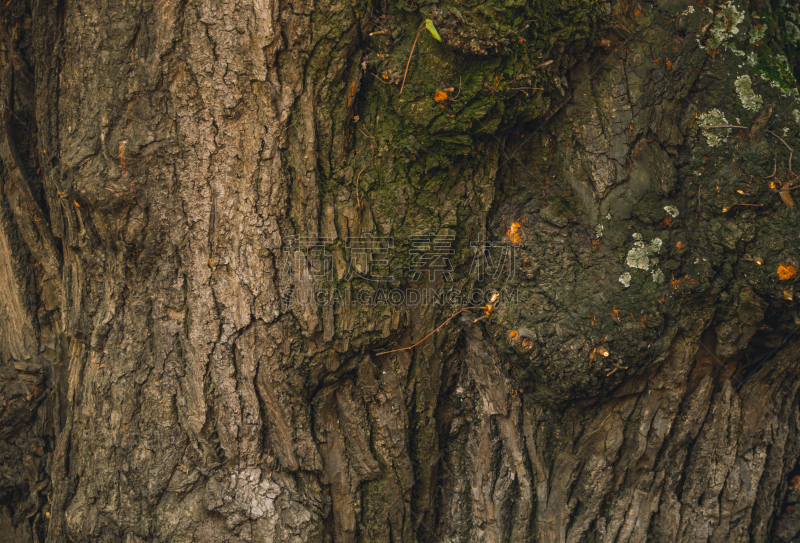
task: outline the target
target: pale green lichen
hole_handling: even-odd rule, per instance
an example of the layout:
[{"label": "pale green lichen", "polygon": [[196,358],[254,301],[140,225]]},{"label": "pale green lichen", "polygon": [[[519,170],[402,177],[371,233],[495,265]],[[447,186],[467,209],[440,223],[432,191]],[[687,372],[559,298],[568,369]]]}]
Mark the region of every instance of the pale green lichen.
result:
[{"label": "pale green lichen", "polygon": [[750,52],[747,56],[747,64],[753,67],[755,67],[756,66],[758,62],[758,58],[755,52]]},{"label": "pale green lichen", "polygon": [[631,274],[627,272],[626,272],[619,277],[619,282],[625,287],[623,288],[628,288],[630,285],[631,278]]},{"label": "pale green lichen", "polygon": [[650,266],[658,263],[658,259],[652,257],[659,252],[663,242],[660,238],[653,239],[650,244],[646,244],[642,239],[640,234],[634,234],[634,247],[630,249],[627,255],[626,262],[629,267],[646,270],[649,270]]},{"label": "pale green lichen", "polygon": [[664,276],[663,272],[659,269],[655,268],[652,272],[652,276],[655,283],[662,283],[664,280]]},{"label": "pale green lichen", "polygon": [[792,114],[796,123],[800,125],[800,110],[795,109],[795,110],[792,111]]},{"label": "pale green lichen", "polygon": [[733,2],[729,1],[721,6],[721,13],[727,17],[727,22],[730,22],[730,33],[735,35],[739,33],[738,26],[745,20],[745,14],[737,9]]},{"label": "pale green lichen", "polygon": [[793,22],[787,21],[785,26],[787,38],[791,43],[796,44],[800,41],[800,30]]},{"label": "pale green lichen", "polygon": [[729,1],[722,5],[720,10],[716,15],[711,30],[711,35],[707,41],[706,45],[708,49],[715,49],[721,46],[728,39],[739,32],[738,25],[744,21],[744,13],[740,12],[732,2]]},{"label": "pale green lichen", "polygon": [[762,41],[766,33],[767,26],[763,24],[760,30],[757,26],[753,26],[749,34],[750,38],[750,43],[754,44]]},{"label": "pale green lichen", "polygon": [[603,229],[604,229],[603,225],[599,224],[598,224],[595,229],[596,231],[596,236],[598,239],[602,237],[603,233]]},{"label": "pale green lichen", "polygon": [[729,124],[724,114],[715,108],[699,116],[699,125],[703,129],[707,142],[710,147],[716,147],[726,142],[730,133],[730,129],[707,129],[706,126],[725,125]]},{"label": "pale green lichen", "polygon": [[734,84],[738,96],[743,106],[750,111],[760,111],[763,103],[762,98],[753,91],[751,78],[746,75],[741,75],[735,80]]},{"label": "pale green lichen", "polygon": [[669,217],[675,218],[679,215],[679,211],[676,207],[671,205],[666,205],[668,206],[664,206],[664,210],[671,216]]}]

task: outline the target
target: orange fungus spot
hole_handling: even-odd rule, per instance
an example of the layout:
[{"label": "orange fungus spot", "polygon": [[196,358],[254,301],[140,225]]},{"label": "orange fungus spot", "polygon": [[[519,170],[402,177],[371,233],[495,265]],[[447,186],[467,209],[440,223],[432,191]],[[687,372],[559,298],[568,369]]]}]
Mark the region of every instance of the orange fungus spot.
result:
[{"label": "orange fungus spot", "polygon": [[786,263],[779,265],[777,271],[778,275],[781,280],[787,280],[793,278],[797,273],[797,269],[793,265]]},{"label": "orange fungus spot", "polygon": [[521,235],[518,231],[521,229],[521,225],[517,222],[513,222],[510,226],[506,233],[507,236],[512,243],[517,243],[521,241]]}]

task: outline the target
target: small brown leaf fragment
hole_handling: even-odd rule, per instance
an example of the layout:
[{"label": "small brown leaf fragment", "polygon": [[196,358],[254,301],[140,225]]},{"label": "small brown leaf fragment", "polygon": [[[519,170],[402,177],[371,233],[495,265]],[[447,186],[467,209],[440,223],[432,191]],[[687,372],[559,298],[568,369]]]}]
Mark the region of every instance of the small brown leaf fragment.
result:
[{"label": "small brown leaf fragment", "polygon": [[792,198],[788,190],[784,190],[779,192],[779,195],[782,200],[789,208],[793,208],[794,207],[794,203]]},{"label": "small brown leaf fragment", "polygon": [[764,135],[768,126],[774,107],[769,104],[762,108],[750,126],[748,135],[750,140],[758,139]]}]

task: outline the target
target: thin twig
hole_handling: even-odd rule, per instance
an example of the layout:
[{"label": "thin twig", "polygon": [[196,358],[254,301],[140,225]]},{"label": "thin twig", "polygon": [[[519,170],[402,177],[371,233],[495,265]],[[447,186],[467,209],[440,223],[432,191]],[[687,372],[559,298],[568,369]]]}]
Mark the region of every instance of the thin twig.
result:
[{"label": "thin twig", "polygon": [[525,89],[532,90],[544,90],[543,88],[533,87],[512,87],[514,88],[509,88],[507,89],[508,91],[519,90],[524,93],[526,97],[530,97],[529,96]]},{"label": "thin twig", "polygon": [[392,82],[383,80],[375,74],[372,74],[370,71],[370,75],[372,75],[377,79],[383,83],[389,85],[393,84]]},{"label": "thin twig", "polygon": [[776,176],[777,170],[777,153],[775,154],[774,163],[774,168],[773,173],[769,176],[765,177],[764,180],[772,178]]},{"label": "thin twig", "polygon": [[[788,149],[790,153],[789,158],[789,173],[793,173],[792,168],[793,149],[779,136],[774,132],[770,130],[767,130],[766,133],[774,137],[780,141]],[[706,129],[740,129],[747,130],[747,128],[743,126],[735,125],[712,125],[703,127]]]},{"label": "thin twig", "polygon": [[789,158],[789,166],[788,170],[791,175],[792,171],[792,166],[793,150],[782,138],[772,131],[767,130],[767,133],[775,137],[780,141],[786,146],[790,153]]},{"label": "thin twig", "polygon": [[626,370],[629,368],[626,366],[622,366],[616,363],[612,365],[613,369],[611,372],[607,373],[607,377],[608,377],[615,373],[616,371],[621,370]]},{"label": "thin twig", "polygon": [[424,26],[417,31],[407,63],[404,74],[403,80],[401,86],[400,94],[402,94],[407,74],[410,64],[411,59],[420,33],[423,30]]},{"label": "thin twig", "polygon": [[357,207],[360,208],[359,188],[359,184],[360,176],[369,166],[371,164],[366,164],[359,173],[357,177],[356,189],[357,201]]},{"label": "thin twig", "polygon": [[374,356],[381,356],[383,355],[412,349],[422,343],[432,335],[437,332],[450,321],[463,312],[467,310],[476,309],[480,309],[483,307],[477,306],[472,307],[467,307],[463,308],[450,317],[445,321],[438,327],[416,343],[408,347],[378,353]]},{"label": "thin twig", "polygon": [[458,98],[462,89],[462,85],[461,76],[459,76],[459,89],[456,95],[453,99],[453,101],[457,101]]}]

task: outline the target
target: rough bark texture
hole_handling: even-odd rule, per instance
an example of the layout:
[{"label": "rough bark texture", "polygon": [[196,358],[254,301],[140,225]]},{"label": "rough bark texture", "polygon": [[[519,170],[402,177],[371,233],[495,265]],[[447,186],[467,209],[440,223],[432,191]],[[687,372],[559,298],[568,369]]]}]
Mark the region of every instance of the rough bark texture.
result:
[{"label": "rough bark texture", "polygon": [[[800,340],[798,336],[800,221],[786,187],[795,180],[789,148],[800,150],[799,7],[786,0],[584,2],[580,0],[403,2],[144,0],[78,2],[10,0],[0,17],[0,540],[12,542],[479,542],[800,541],[800,487],[789,489],[791,476],[800,474]],[[386,303],[385,291],[411,288],[514,291],[485,318],[468,309],[415,349],[379,355],[417,342],[459,309],[457,302],[419,306]],[[452,278],[409,270],[410,237],[432,233],[453,236]],[[394,239],[383,282],[364,281],[366,261],[354,259],[346,239],[366,233]],[[515,240],[514,275],[477,281],[472,266],[479,244]],[[302,239],[327,238],[328,276],[306,273]],[[423,29],[431,19],[443,41]]]}]

